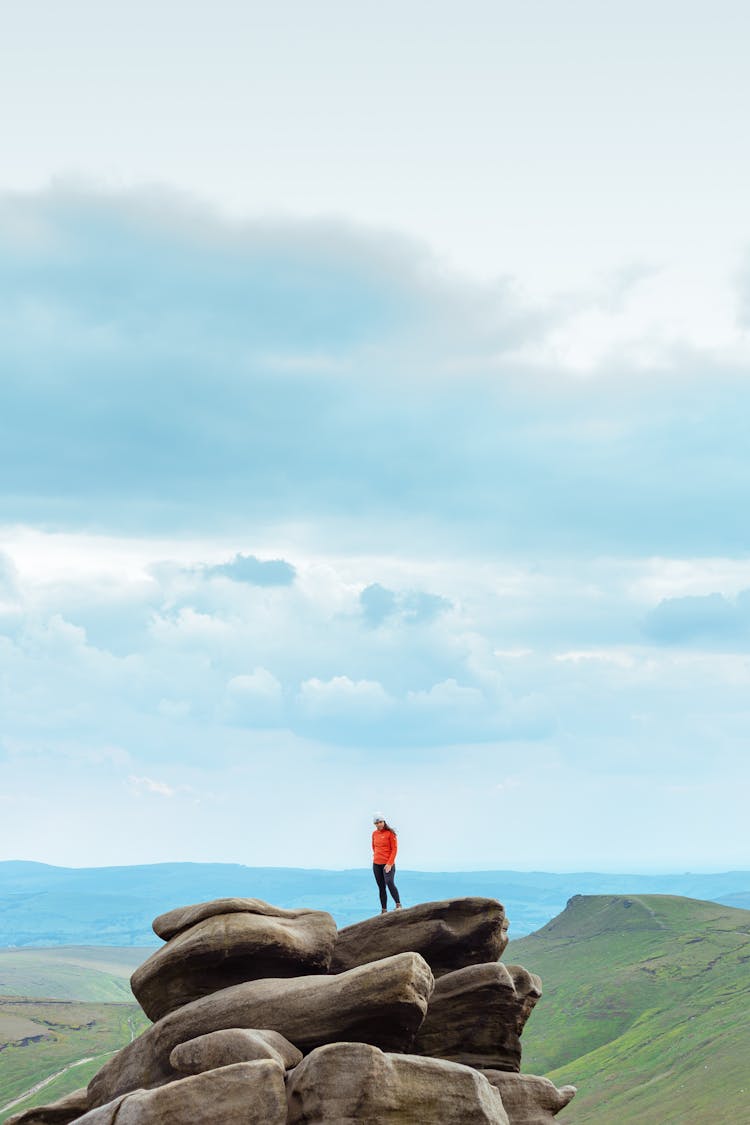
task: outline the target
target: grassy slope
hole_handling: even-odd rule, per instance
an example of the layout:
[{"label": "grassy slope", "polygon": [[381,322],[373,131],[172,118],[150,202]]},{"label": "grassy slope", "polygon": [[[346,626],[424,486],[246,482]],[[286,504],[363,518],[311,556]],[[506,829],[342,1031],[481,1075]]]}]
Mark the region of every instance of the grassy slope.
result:
[{"label": "grassy slope", "polygon": [[[50,1104],[79,1089],[85,1087],[98,1071],[106,1060],[106,1056],[81,1064],[74,1064],[72,1068],[54,1078],[35,1094],[21,1101],[4,1111],[0,1108],[0,1125],[6,1121],[9,1117],[32,1108]],[[0,1100],[0,1106],[5,1105],[8,1099]]]},{"label": "grassy slope", "polygon": [[[22,1017],[33,1023],[44,1038],[37,1042],[14,1042],[5,1044],[0,1052],[0,1108],[41,1080],[84,1058],[96,1059],[84,1073],[84,1068],[74,1067],[58,1085],[54,1096],[50,1085],[29,1100],[28,1104],[45,1104],[51,1099],[85,1084],[90,1076],[103,1064],[108,1054],[122,1047],[147,1026],[148,1022],[135,1004],[104,1004],[12,998],[0,998],[0,1039],[4,1020],[8,1017]],[[23,1108],[19,1106],[0,1114],[0,1121]]]},{"label": "grassy slope", "polygon": [[[0,1120],[33,1105],[46,1104],[86,1084],[110,1053],[129,1043],[149,1023],[133,1000],[127,979],[150,951],[141,949],[58,947],[50,950],[0,950]],[[75,1066],[18,1106],[3,1112],[1,1108],[45,1077],[53,1075],[81,1059],[93,1057],[93,1061]]]},{"label": "grassy slope", "polygon": [[549,1075],[557,1084],[572,1082],[580,1088],[578,1096],[557,1120],[577,1125],[672,1125],[708,1121],[713,1125],[750,1122],[750,992],[750,912],[694,900],[657,895],[632,897],[575,897],[564,912],[537,933],[512,943],[503,960],[521,963],[542,976],[546,993],[524,1031],[524,1071]]},{"label": "grassy slope", "polygon": [[132,1002],[133,998],[128,981],[133,971],[149,954],[152,950],[138,948],[92,947],[58,947],[45,949],[22,949],[0,950],[0,996],[16,996],[108,1002]]}]

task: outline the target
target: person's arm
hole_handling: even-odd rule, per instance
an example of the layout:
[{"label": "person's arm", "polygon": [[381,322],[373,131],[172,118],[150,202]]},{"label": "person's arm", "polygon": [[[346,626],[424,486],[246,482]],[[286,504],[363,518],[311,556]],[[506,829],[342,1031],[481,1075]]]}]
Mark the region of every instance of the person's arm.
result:
[{"label": "person's arm", "polygon": [[391,846],[385,870],[390,871],[395,862],[397,853],[397,838],[395,833],[390,833],[391,839]]}]

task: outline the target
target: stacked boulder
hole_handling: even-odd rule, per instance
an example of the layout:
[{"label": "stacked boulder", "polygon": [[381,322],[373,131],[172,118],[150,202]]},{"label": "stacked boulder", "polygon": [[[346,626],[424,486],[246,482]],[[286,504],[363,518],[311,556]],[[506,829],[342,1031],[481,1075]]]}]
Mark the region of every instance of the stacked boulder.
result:
[{"label": "stacked boulder", "polygon": [[573,1098],[575,1087],[556,1088],[549,1080],[520,1074],[522,1028],[541,994],[541,979],[520,967],[499,962],[508,941],[503,905],[491,898],[465,898],[426,904],[376,917],[338,931],[329,913],[311,910],[283,910],[256,899],[230,898],[174,910],[155,919],[154,931],[166,941],[132,976],[133,993],[154,1024],[106,1063],[83,1092],[9,1120],[17,1125],[209,1125],[429,1125],[544,1125]]}]

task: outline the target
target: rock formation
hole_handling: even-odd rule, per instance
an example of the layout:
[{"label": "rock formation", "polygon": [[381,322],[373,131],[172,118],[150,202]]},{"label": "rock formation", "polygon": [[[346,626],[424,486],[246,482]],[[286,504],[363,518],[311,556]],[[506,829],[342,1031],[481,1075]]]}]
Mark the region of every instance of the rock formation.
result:
[{"label": "rock formation", "polygon": [[494,899],[470,898],[423,904],[336,931],[331,915],[311,910],[283,911],[258,900],[236,898],[177,909],[157,918],[153,928],[167,943],[133,974],[133,989],[154,1025],[103,1065],[85,1091],[9,1119],[12,1125],[239,1125],[545,1125],[572,1099],[574,1087],[557,1088],[544,1078],[521,1074],[521,1032],[541,993],[541,980],[521,967],[498,962],[508,940],[503,906]]},{"label": "rock formation", "polygon": [[309,910],[292,911],[277,909],[253,899],[226,899],[213,903],[171,912],[156,919],[153,927],[160,936],[168,936],[167,943],[140,966],[130,979],[133,993],[148,1017],[155,1021],[194,1000],[235,984],[263,978],[295,977],[328,972],[336,938],[336,925],[328,913]]},{"label": "rock formation", "polygon": [[303,1054],[280,1034],[270,1030],[252,1030],[233,1028],[210,1033],[179,1044],[170,1053],[170,1066],[181,1074],[194,1075],[239,1062],[247,1062],[262,1059],[273,1059],[285,1070],[295,1067],[302,1061]]},{"label": "rock formation", "polygon": [[426,1016],[417,1034],[413,1049],[419,1053],[476,1067],[519,1072],[521,1059],[520,1037],[528,1016],[541,995],[541,979],[521,967],[494,962],[466,967],[444,976],[437,981]]},{"label": "rock formation", "polygon": [[287,1125],[287,1104],[284,1069],[274,1061],[267,1059],[228,1065],[194,1076],[183,1078],[153,1089],[140,1089],[91,1110],[78,1120],[83,1125],[150,1125],[196,1125],[201,1122],[231,1125]]},{"label": "rock formation", "polygon": [[558,1088],[549,1080],[543,1077],[489,1070],[484,1070],[484,1075],[491,1084],[498,1089],[512,1125],[545,1125],[571,1101],[576,1092],[576,1086],[568,1085]]},{"label": "rock formation", "polygon": [[168,1060],[175,1046],[200,1035],[228,1028],[273,1028],[305,1053],[324,1044],[339,1041],[366,1041],[385,1049],[403,1051],[410,1045],[424,1017],[433,987],[433,976],[421,955],[407,952],[334,976],[319,976],[253,981],[228,988],[190,1003],[161,1019],[104,1065],[88,1086],[92,1105],[99,1105],[133,1089],[156,1086],[177,1077]]},{"label": "rock formation", "polygon": [[385,1125],[401,1125],[405,1120],[422,1123],[437,1122],[454,1125],[509,1125],[501,1097],[493,1086],[476,1070],[431,1058],[385,1053],[367,1044],[337,1043],[314,1050],[290,1075],[287,1084],[290,1125],[365,1121]]},{"label": "rock formation", "polygon": [[466,966],[495,961],[503,954],[508,942],[508,925],[503,907],[497,900],[484,898],[462,898],[418,905],[403,912],[390,912],[347,927],[339,932],[334,951],[331,972],[339,972],[383,958],[406,949],[420,953],[427,962],[436,978]]}]

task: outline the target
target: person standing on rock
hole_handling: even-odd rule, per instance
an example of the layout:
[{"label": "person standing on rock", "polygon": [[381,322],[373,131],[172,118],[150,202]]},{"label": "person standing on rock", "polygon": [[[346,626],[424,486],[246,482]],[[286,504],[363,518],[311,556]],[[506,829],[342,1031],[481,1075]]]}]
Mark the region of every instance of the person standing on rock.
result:
[{"label": "person standing on rock", "polygon": [[397,836],[395,831],[386,821],[382,813],[376,813],[373,819],[374,829],[372,836],[373,862],[373,872],[378,886],[381,905],[381,913],[386,914],[388,909],[386,887],[395,902],[395,909],[402,909],[399,893],[395,885],[395,862],[397,851]]}]

